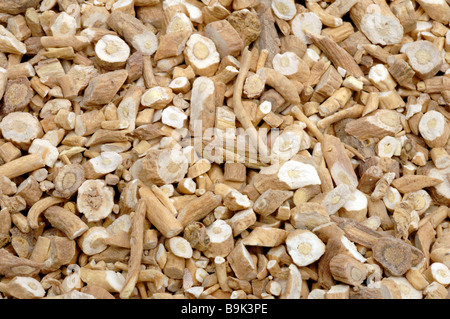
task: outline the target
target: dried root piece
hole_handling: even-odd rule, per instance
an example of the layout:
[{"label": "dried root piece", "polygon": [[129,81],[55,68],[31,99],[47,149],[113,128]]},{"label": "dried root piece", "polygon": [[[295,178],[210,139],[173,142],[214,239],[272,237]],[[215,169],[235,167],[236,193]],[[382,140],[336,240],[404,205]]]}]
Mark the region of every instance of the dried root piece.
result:
[{"label": "dried root piece", "polygon": [[128,75],[127,71],[123,69],[102,74],[96,77],[92,78],[84,92],[82,103],[87,106],[93,105],[97,105],[106,104],[110,102],[114,96],[119,90],[126,80]]},{"label": "dried root piece", "polygon": [[49,208],[44,212],[45,218],[49,221],[52,226],[60,230],[70,239],[74,239],[80,236],[89,228],[81,219],[71,212],[61,207],[57,206],[53,206]]},{"label": "dried root piece", "polygon": [[243,194],[236,190],[232,189],[223,197],[223,201],[224,205],[225,206],[231,211],[238,211],[248,209],[251,205],[252,207],[252,203],[248,197],[248,196]]},{"label": "dried root piece", "polygon": [[206,232],[209,238],[209,243],[207,249],[203,253],[209,258],[214,258],[218,256],[225,257],[229,255],[233,248],[234,244],[232,227],[222,220],[217,220],[206,228]]},{"label": "dried root piece", "polygon": [[199,34],[192,34],[186,43],[184,54],[187,64],[191,66],[195,73],[200,76],[212,76],[216,71],[219,65],[220,60],[220,56],[213,41],[206,37]]},{"label": "dried root piece", "polygon": [[18,299],[29,299],[40,298],[44,297],[46,293],[44,289],[39,281],[31,277],[25,277],[17,276],[7,283],[0,283],[0,290],[7,295],[11,296]]},{"label": "dried root piece", "polygon": [[118,293],[122,290],[125,283],[125,278],[122,273],[111,270],[94,269],[90,269],[86,267],[81,267],[80,272],[80,276],[81,280],[89,286],[90,285],[100,287],[111,293]]},{"label": "dried root piece", "polygon": [[308,38],[312,39],[313,43],[319,47],[330,60],[336,68],[340,67],[344,69],[348,74],[352,75],[357,78],[364,76],[364,74],[359,66],[348,52],[328,37],[315,34],[311,33]]},{"label": "dried root piece", "polygon": [[204,224],[200,222],[193,222],[185,227],[183,233],[183,237],[190,243],[191,247],[200,251],[206,250],[209,244],[210,240],[208,235]]},{"label": "dried root piece", "polygon": [[89,228],[77,241],[79,246],[84,253],[89,256],[97,254],[105,250],[108,246],[104,243],[103,239],[108,238],[110,234],[105,227],[95,226]]},{"label": "dried root piece", "polygon": [[142,170],[145,175],[144,178],[151,181],[157,185],[163,185],[181,181],[187,173],[188,167],[188,161],[185,155],[179,150],[174,149],[170,150],[166,150],[160,151],[161,150],[149,151],[142,161]]},{"label": "dried root piece", "polygon": [[205,36],[212,40],[215,44],[218,52],[221,58],[231,55],[232,56],[238,56],[241,52],[244,47],[244,43],[239,34],[227,20],[219,20],[207,24],[205,28]]},{"label": "dried root piece", "polygon": [[125,41],[135,49],[142,52],[145,55],[152,55],[157,49],[158,45],[158,41],[156,36],[149,27],[145,26],[143,22],[134,16],[130,14],[116,10],[109,15],[106,22],[112,29],[125,39]]},{"label": "dried root piece", "polygon": [[261,32],[261,24],[257,14],[255,11],[252,11],[244,9],[243,10],[233,11],[227,18],[228,22],[233,26],[240,35],[244,43],[244,47],[249,45],[257,39]]},{"label": "dried root piece", "polygon": [[367,268],[361,262],[346,254],[338,254],[330,260],[330,270],[332,275],[335,280],[354,286],[359,286],[366,278],[368,274]]},{"label": "dried root piece", "polygon": [[286,161],[291,159],[296,154],[300,151],[308,148],[311,144],[311,140],[304,130],[304,127],[296,124],[286,127],[281,134],[277,136],[271,144],[271,150],[272,154],[276,156],[281,160]]},{"label": "dried root piece", "polygon": [[288,232],[284,230],[280,229],[263,227],[255,227],[248,236],[243,239],[243,244],[249,246],[272,247],[276,247],[280,245],[285,242]]},{"label": "dried root piece", "polygon": [[130,49],[125,41],[123,41],[120,37],[113,35],[105,35],[96,43],[95,48],[95,52],[98,63],[104,68],[109,70],[116,69],[123,67],[127,61],[130,55]]},{"label": "dried root piece", "polygon": [[150,107],[156,109],[162,109],[168,105],[172,101],[173,97],[172,90],[168,87],[154,86],[143,93],[141,97],[141,104],[146,107]]},{"label": "dried root piece", "polygon": [[421,8],[425,11],[430,18],[439,22],[445,25],[447,25],[450,21],[450,7],[446,1],[438,0],[418,0],[418,4],[419,3]]},{"label": "dried root piece", "polygon": [[273,69],[288,77],[288,78],[297,80],[303,83],[309,79],[310,75],[310,70],[308,66],[298,55],[293,52],[288,51],[288,52],[281,53],[275,55],[272,62]]},{"label": "dried root piece", "polygon": [[361,30],[373,44],[389,45],[394,44],[400,43],[403,36],[404,29],[399,20],[391,13],[390,15],[384,14],[381,12],[375,12],[368,14],[364,15],[361,20],[360,27]]},{"label": "dried root piece", "polygon": [[43,162],[46,166],[53,167],[58,158],[59,154],[58,150],[50,141],[43,139],[36,138],[38,139],[34,139],[29,148],[28,151],[31,154],[42,154],[41,157],[42,155]]},{"label": "dried root piece", "polygon": [[292,190],[311,185],[320,185],[321,181],[316,169],[313,165],[300,162],[301,161],[290,160],[283,164],[279,170],[277,174],[278,180],[288,186],[289,190]]},{"label": "dried root piece", "polygon": [[432,160],[437,169],[442,169],[446,168],[450,166],[450,155],[444,148],[436,147],[430,151],[430,155]]},{"label": "dried root piece", "polygon": [[299,266],[306,266],[318,260],[325,252],[325,245],[315,234],[310,231],[306,230],[297,229],[289,233],[286,239],[286,248],[294,263]]},{"label": "dried root piece", "polygon": [[406,45],[402,50],[406,55],[409,63],[418,76],[423,79],[427,79],[433,77],[439,70],[441,66],[442,62],[441,54],[439,50],[431,42],[424,40],[419,40]]},{"label": "dried root piece", "polygon": [[85,180],[85,172],[83,167],[79,164],[69,164],[65,165],[59,169],[54,179],[55,189],[52,196],[64,198],[69,198],[77,192],[79,188]]},{"label": "dried root piece", "polygon": [[307,33],[314,34],[320,34],[322,29],[322,23],[319,17],[315,13],[309,12],[300,13],[295,16],[291,21],[291,25],[292,33],[306,44],[310,44],[313,42],[307,34]]},{"label": "dried root piece", "polygon": [[215,86],[214,81],[210,78],[201,76],[195,79],[192,85],[191,95],[190,118],[189,128],[196,136],[201,133],[203,134],[208,128],[212,128],[214,126],[215,108]]},{"label": "dried root piece", "polygon": [[343,22],[342,18],[329,13],[320,6],[317,2],[311,1],[307,1],[306,3],[306,7],[312,12],[316,14],[320,19],[323,24],[330,27],[337,27],[342,26]]},{"label": "dried root piece", "polygon": [[394,276],[401,276],[412,267],[412,256],[411,249],[409,245],[398,239],[390,237],[382,237],[377,239],[372,247],[374,259],[377,261],[387,270]]},{"label": "dried root piece", "polygon": [[392,158],[396,153],[398,156],[401,149],[401,142],[397,139],[395,137],[389,136],[385,136],[378,142],[376,150],[378,156],[381,157],[387,157]]},{"label": "dried root piece", "polygon": [[238,279],[245,280],[249,281],[256,278],[256,266],[249,252],[243,244],[242,242],[236,245],[227,257],[230,266],[233,271]]},{"label": "dried root piece", "polygon": [[443,180],[424,175],[405,175],[401,177],[392,181],[391,185],[396,188],[399,192],[404,193],[408,193],[418,191],[424,188],[436,186],[442,183]]},{"label": "dried root piece", "polygon": [[420,120],[419,125],[419,131],[429,147],[432,148],[442,147],[446,144],[448,139],[450,135],[450,127],[448,123],[443,114],[437,111],[431,110],[423,115]]},{"label": "dried root piece", "polygon": [[425,275],[429,282],[436,282],[444,286],[446,286],[450,284],[450,271],[448,267],[444,264],[439,262],[435,262],[431,264],[427,270],[424,275]]},{"label": "dried root piece", "polygon": [[116,170],[118,166],[122,164],[123,159],[121,155],[116,152],[111,151],[107,151],[100,154],[100,155],[89,160],[83,165],[85,173],[85,177],[88,179],[96,179],[101,177]]},{"label": "dried root piece", "polygon": [[30,145],[34,139],[42,137],[43,133],[42,127],[39,121],[33,116],[29,113],[25,112],[14,112],[5,116],[0,123],[0,129],[4,138],[8,141],[10,141],[19,145]]},{"label": "dried root piece", "polygon": [[130,242],[131,249],[130,250],[130,258],[128,264],[128,270],[124,286],[120,293],[120,298],[128,298],[131,296],[132,292],[136,285],[138,279],[143,252],[144,240],[144,222],[146,214],[146,204],[144,200],[140,200],[137,204],[135,213],[132,218]]},{"label": "dried root piece", "polygon": [[21,77],[14,79],[10,79],[7,83],[4,93],[4,104],[1,110],[2,113],[6,115],[12,112],[17,112],[24,111],[25,107],[29,104],[33,95],[33,90],[31,89],[30,82],[26,77]]},{"label": "dried root piece", "polygon": [[349,134],[354,136],[359,139],[363,140],[362,139],[375,137],[382,138],[388,135],[392,136],[400,132],[402,128],[399,115],[397,111],[391,110],[386,110],[378,110],[356,120],[348,122],[345,127],[345,131]]},{"label": "dried root piece", "polygon": [[312,230],[319,226],[330,222],[329,214],[326,208],[319,203],[309,202],[305,202],[295,207],[291,210],[291,214],[290,221],[295,228]]},{"label": "dried root piece", "polygon": [[346,154],[344,144],[336,137],[331,135],[325,134],[322,143],[322,150],[323,156],[325,160],[330,171],[331,176],[336,185],[344,184],[351,185],[357,188],[358,184],[358,179],[349,158]]},{"label": "dried root piece", "polygon": [[113,199],[114,195],[114,191],[111,187],[107,186],[104,180],[87,180],[78,188],[77,201],[77,207],[80,212],[84,214],[88,221],[97,221],[106,218],[112,211],[114,203]]},{"label": "dried root piece", "polygon": [[168,248],[168,250],[174,254],[176,256],[181,257],[187,259],[192,257],[193,251],[193,250],[189,242],[185,238],[177,236],[176,236],[169,239],[168,239],[166,244]]},{"label": "dried root piece", "polygon": [[397,85],[397,84],[388,71],[388,69],[382,64],[378,64],[370,68],[370,70],[368,76],[368,78],[374,86],[380,90],[381,92],[394,90]]},{"label": "dried root piece", "polygon": [[274,13],[278,18],[289,21],[290,20],[296,15],[297,11],[297,10],[295,6],[295,2],[291,0],[276,0],[271,2],[271,7]]},{"label": "dried root piece", "polygon": [[0,25],[0,49],[2,52],[16,54],[25,54],[27,51],[26,45],[20,41],[9,31],[2,25]]},{"label": "dried root piece", "polygon": [[56,205],[64,201],[64,199],[53,197],[46,197],[41,199],[35,203],[33,205],[28,212],[27,217],[27,219],[28,223],[32,229],[37,229],[39,226],[39,218],[42,213],[48,208],[52,206]]},{"label": "dried root piece", "polygon": [[286,191],[273,189],[269,189],[258,197],[258,198],[254,203],[252,209],[257,213],[263,216],[266,216],[271,214],[285,201],[293,196],[293,191]]},{"label": "dried root piece", "polygon": [[140,197],[146,202],[146,207],[147,211],[146,215],[148,220],[153,224],[158,231],[167,238],[171,238],[179,234],[183,230],[183,226],[180,221],[176,219],[172,212],[161,203],[158,199],[154,193],[150,188],[146,186],[139,187],[139,193]]}]

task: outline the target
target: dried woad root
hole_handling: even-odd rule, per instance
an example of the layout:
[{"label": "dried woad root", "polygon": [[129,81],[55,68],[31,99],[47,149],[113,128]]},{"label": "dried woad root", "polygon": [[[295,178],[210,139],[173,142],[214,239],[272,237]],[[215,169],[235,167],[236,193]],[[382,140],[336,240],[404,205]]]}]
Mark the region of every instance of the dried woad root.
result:
[{"label": "dried woad root", "polygon": [[118,0],[0,0],[0,299],[74,298],[124,299],[133,298],[246,299],[448,299],[450,288],[450,6],[445,0],[343,0],[329,1],[259,0]]}]

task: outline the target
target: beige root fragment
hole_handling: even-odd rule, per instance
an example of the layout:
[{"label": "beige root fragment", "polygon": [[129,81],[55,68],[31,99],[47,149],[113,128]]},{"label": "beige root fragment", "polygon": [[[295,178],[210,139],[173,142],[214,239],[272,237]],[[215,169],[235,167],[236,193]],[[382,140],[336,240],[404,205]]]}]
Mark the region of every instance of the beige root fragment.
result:
[{"label": "beige root fragment", "polygon": [[247,46],[243,51],[242,56],[242,60],[238,76],[237,76],[233,92],[233,100],[234,112],[238,120],[241,124],[247,131],[253,144],[253,148],[257,149],[261,155],[262,158],[266,158],[268,154],[267,146],[258,134],[251,120],[243,106],[241,101],[242,91],[245,79],[249,69],[250,64],[251,54]]},{"label": "beige root fragment", "polygon": [[120,292],[120,298],[129,298],[138,280],[140,270],[140,266],[143,252],[144,236],[144,221],[146,214],[146,204],[143,200],[139,200],[137,204],[135,213],[132,218],[131,232],[130,245],[131,246],[130,253],[130,258],[128,264],[128,271],[124,286]]}]

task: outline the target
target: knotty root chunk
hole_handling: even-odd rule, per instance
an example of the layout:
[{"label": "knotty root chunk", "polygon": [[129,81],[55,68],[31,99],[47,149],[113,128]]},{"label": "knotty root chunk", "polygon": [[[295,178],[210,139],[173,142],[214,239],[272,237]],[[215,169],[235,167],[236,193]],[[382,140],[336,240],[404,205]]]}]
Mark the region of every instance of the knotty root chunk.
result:
[{"label": "knotty root chunk", "polygon": [[190,243],[191,247],[196,249],[202,251],[206,250],[209,244],[210,240],[208,235],[204,224],[199,222],[194,222],[185,227],[183,234],[183,237]]},{"label": "knotty root chunk", "polygon": [[412,267],[412,256],[410,247],[402,241],[394,238],[386,237],[381,237],[376,240],[372,248],[375,260],[377,261],[387,270],[394,276],[401,276]]},{"label": "knotty root chunk", "polygon": [[103,219],[109,215],[112,211],[114,203],[113,201],[114,193],[113,189],[107,185],[103,180],[87,180],[78,188],[77,202],[77,206],[78,210],[85,215],[88,221],[97,221]]}]

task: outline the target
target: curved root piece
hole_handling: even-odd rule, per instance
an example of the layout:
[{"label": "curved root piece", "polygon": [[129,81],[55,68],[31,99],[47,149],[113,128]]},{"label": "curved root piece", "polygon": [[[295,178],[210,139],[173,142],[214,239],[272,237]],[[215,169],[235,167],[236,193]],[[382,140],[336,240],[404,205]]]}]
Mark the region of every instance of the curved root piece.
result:
[{"label": "curved root piece", "polygon": [[39,226],[39,220],[38,220],[41,214],[42,213],[48,208],[52,206],[56,205],[66,200],[62,198],[52,197],[46,197],[36,202],[30,209],[28,213],[27,218],[28,223],[32,229],[37,229]]}]

